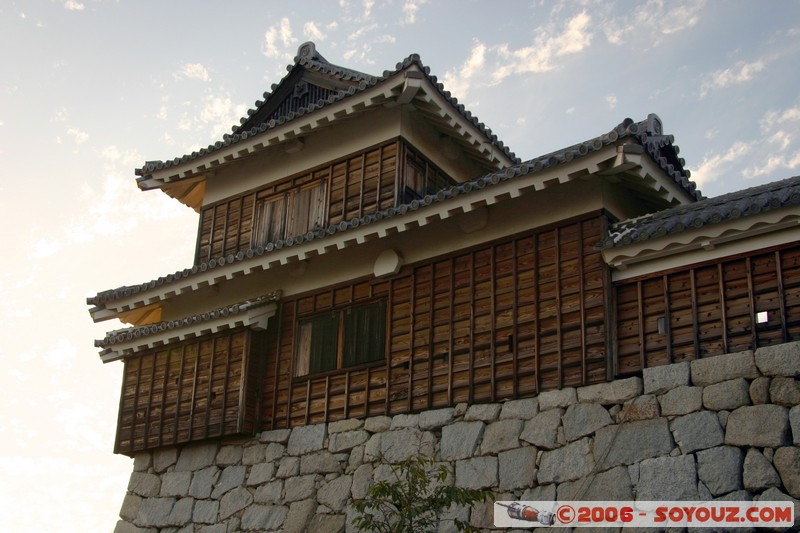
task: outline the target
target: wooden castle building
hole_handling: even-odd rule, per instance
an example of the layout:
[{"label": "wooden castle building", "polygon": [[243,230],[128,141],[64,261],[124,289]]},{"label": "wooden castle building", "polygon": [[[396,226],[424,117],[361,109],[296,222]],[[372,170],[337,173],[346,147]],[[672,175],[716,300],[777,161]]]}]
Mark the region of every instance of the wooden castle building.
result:
[{"label": "wooden castle building", "polygon": [[129,325],[96,342],[104,362],[124,362],[115,452],[126,454],[209,439],[335,421],[537,396],[542,391],[600,383],[640,373],[646,368],[800,340],[800,177],[708,199],[697,190],[673,140],[656,115],[612,125],[606,133],[546,155],[522,162],[440,84],[414,54],[378,77],[330,64],[311,43],[304,43],[285,76],[223,140],[197,152],[167,161],[149,161],[136,171],[141,190],[159,189],[199,213],[194,265],[154,280],[104,291],[88,299],[93,320],[119,319]]}]

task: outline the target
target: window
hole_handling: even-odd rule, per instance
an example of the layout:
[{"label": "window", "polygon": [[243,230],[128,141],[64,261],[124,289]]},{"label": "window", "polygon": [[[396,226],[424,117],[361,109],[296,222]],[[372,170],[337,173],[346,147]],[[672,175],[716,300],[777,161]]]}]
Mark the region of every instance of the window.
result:
[{"label": "window", "polygon": [[325,220],[326,183],[324,181],[311,186],[307,186],[259,201],[256,213],[253,236],[253,246],[261,246],[286,238],[304,234],[313,229],[323,227]]},{"label": "window", "polygon": [[383,360],[385,356],[385,323],[386,317],[385,302],[379,302],[355,307],[329,313],[300,321],[298,329],[298,342],[293,375],[300,376],[350,367],[366,363]]}]

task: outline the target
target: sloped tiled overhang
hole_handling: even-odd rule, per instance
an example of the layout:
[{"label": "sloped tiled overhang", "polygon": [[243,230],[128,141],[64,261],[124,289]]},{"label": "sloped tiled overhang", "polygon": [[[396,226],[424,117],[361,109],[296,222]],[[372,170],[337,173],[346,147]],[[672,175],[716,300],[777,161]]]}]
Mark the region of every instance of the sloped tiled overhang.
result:
[{"label": "sloped tiled overhang", "polygon": [[639,123],[627,119],[607,133],[566,148],[469,181],[409,203],[357,218],[303,235],[272,243],[232,255],[217,258],[145,283],[101,292],[86,301],[93,307],[90,311],[95,321],[130,316],[149,306],[156,307],[166,300],[205,286],[218,284],[233,278],[282,266],[424,226],[489,205],[565,183],[597,176],[616,181],[625,181],[627,186],[638,189],[643,197],[662,206],[689,203],[701,197],[672,144],[672,137],[661,134],[661,122],[654,114]]},{"label": "sloped tiled overhang", "polygon": [[[372,108],[410,104],[436,127],[439,134],[449,138],[480,167],[500,169],[518,163],[519,159],[481,122],[451,95],[414,53],[380,76],[373,76],[330,64],[316,50],[313,43],[304,43],[299,49],[294,64],[287,67],[289,74],[273,88],[274,93],[267,92],[233,132],[214,144],[194,152],[166,161],[150,161],[136,171],[138,184],[141,190],[159,189],[199,212],[206,180],[213,177],[218,168],[282,145],[289,150],[305,136],[358,115]],[[306,80],[330,86],[326,97],[310,102],[302,100],[281,114],[275,116],[276,100],[285,97],[285,86],[295,87]]]},{"label": "sloped tiled overhang", "polygon": [[605,261],[615,269],[615,280],[662,270],[678,264],[687,264],[693,262],[686,254],[693,254],[706,260],[733,254],[751,249],[782,245],[797,239],[797,231],[800,220],[800,176],[746,189],[619,222],[611,226],[608,236],[601,244]]}]

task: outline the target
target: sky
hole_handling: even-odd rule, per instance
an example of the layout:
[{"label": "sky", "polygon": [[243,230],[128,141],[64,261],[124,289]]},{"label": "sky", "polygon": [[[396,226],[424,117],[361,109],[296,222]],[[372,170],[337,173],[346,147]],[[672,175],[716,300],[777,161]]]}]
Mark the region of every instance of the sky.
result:
[{"label": "sky", "polygon": [[642,121],[650,112],[658,113],[704,195],[712,196],[800,174],[800,1],[691,0],[599,1],[340,0],[311,2],[96,0],[0,0],[0,241],[9,254],[0,270],[0,436],[0,511],[5,532],[113,531],[132,467],[132,459],[112,454],[122,363],[102,364],[92,341],[121,326],[117,322],[92,323],[84,299],[102,290],[147,281],[192,265],[198,215],[158,191],[140,192],[133,172],[147,160],[171,159],[218,141],[282,77],[301,43],[311,39],[329,62],[377,75],[415,52],[452,93],[524,161],[608,132],[626,117]]}]

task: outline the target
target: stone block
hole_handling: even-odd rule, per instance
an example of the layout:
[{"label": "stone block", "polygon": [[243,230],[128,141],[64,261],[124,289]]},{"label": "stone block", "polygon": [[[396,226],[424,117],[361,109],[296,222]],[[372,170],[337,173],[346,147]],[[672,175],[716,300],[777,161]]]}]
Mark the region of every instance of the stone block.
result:
[{"label": "stone block", "polygon": [[280,506],[251,505],[243,514],[240,527],[245,531],[260,531],[273,530],[279,528],[283,523],[288,512],[288,507]]},{"label": "stone block", "polygon": [[275,467],[274,463],[261,463],[251,467],[247,480],[247,486],[257,486],[268,482],[273,479],[275,472]]},{"label": "stone block", "polygon": [[282,494],[284,481],[282,480],[276,480],[260,486],[259,486],[254,495],[254,501],[258,503],[267,503],[269,504],[280,503]]},{"label": "stone block", "polygon": [[773,378],[769,390],[771,401],[774,404],[788,407],[792,407],[800,404],[800,383],[793,378],[779,376]]},{"label": "stone block", "polygon": [[750,383],[749,393],[752,405],[764,404],[769,403],[769,387],[771,382],[771,378],[763,376],[756,378]]},{"label": "stone block", "polygon": [[703,404],[705,408],[716,411],[725,410],[733,410],[741,406],[750,405],[750,394],[748,381],[743,378],[737,378],[706,386],[703,390]]},{"label": "stone block", "polygon": [[129,522],[133,522],[137,515],[143,498],[137,495],[128,493],[130,494],[125,494],[119,515],[121,518]]},{"label": "stone block", "polygon": [[593,433],[597,430],[612,423],[612,420],[607,410],[597,403],[580,403],[569,406],[562,418],[565,438],[569,442]]},{"label": "stone block", "polygon": [[171,466],[176,465],[178,454],[178,449],[173,447],[171,448],[163,448],[153,451],[153,467],[156,473],[161,473],[167,470]]},{"label": "stone block", "polygon": [[630,465],[645,459],[669,454],[673,448],[673,440],[668,425],[667,419],[661,418],[638,421],[609,426],[597,430],[594,442],[594,456],[598,458],[604,458],[601,468],[607,468],[620,465]]},{"label": "stone block", "polygon": [[[626,422],[638,420],[644,420],[657,418],[661,415],[659,402],[655,395],[646,394],[627,401],[619,410],[617,416],[617,421],[622,422]],[[619,408],[620,406],[617,405],[613,407]],[[612,418],[615,417],[609,412]]]},{"label": "stone block", "polygon": [[352,431],[363,428],[364,422],[362,419],[349,418],[346,419],[335,421],[328,424],[328,431],[329,435],[332,434]]},{"label": "stone block", "polygon": [[273,461],[282,457],[283,457],[286,448],[283,444],[277,443],[268,443],[264,451],[264,461],[267,462]]},{"label": "stone block", "polygon": [[754,448],[750,448],[747,452],[743,465],[743,486],[748,492],[758,493],[770,487],[780,487],[781,483],[780,477],[770,461],[758,450]]},{"label": "stone block", "polygon": [[137,472],[146,472],[152,465],[152,456],[150,452],[140,452],[135,455],[134,460],[133,470]]},{"label": "stone block", "polygon": [[220,501],[219,519],[223,520],[243,509],[253,502],[253,496],[245,487],[238,487],[224,494]]},{"label": "stone block", "polygon": [[129,522],[123,520],[119,520],[116,525],[113,533],[158,533],[158,529],[148,528],[141,528]]},{"label": "stone block", "polygon": [[187,496],[192,476],[192,472],[169,472],[162,475],[162,479],[160,493],[161,497],[174,496],[182,497]]},{"label": "stone block", "polygon": [[559,446],[557,436],[564,410],[560,408],[555,408],[540,413],[531,420],[526,422],[520,438],[525,441],[535,445],[540,448],[549,449],[553,449]]},{"label": "stone block", "polygon": [[299,474],[300,458],[296,457],[283,457],[278,465],[278,469],[275,475],[276,478],[288,478]]},{"label": "stone block", "polygon": [[374,433],[379,433],[388,430],[391,426],[392,421],[391,417],[385,416],[374,416],[366,419],[364,425],[364,429],[369,432]]},{"label": "stone block", "polygon": [[445,408],[436,410],[424,411],[419,415],[419,427],[424,430],[429,430],[439,428],[452,422],[454,418],[454,408]]},{"label": "stone block", "polygon": [[690,367],[688,362],[682,362],[668,365],[645,368],[643,371],[643,390],[645,394],[662,394],[680,386],[687,386],[690,382]]},{"label": "stone block", "polygon": [[725,435],[725,444],[746,447],[779,447],[789,444],[790,438],[790,432],[788,418],[788,411],[787,407],[766,404],[760,405],[741,407],[729,414]]},{"label": "stone block", "polygon": [[547,484],[527,489],[523,492],[520,498],[521,501],[556,501],[556,484]]},{"label": "stone block", "polygon": [[237,444],[221,446],[217,454],[215,464],[219,466],[227,466],[241,463],[243,452],[242,446]]},{"label": "stone block", "polygon": [[374,433],[364,445],[364,461],[370,462],[379,460],[381,456],[381,442],[383,433]]},{"label": "stone block", "polygon": [[218,479],[220,474],[220,469],[215,466],[210,466],[208,467],[193,473],[192,480],[190,485],[188,494],[193,497],[198,498],[209,498],[214,486]]},{"label": "stone block", "polygon": [[538,414],[538,398],[526,398],[528,399],[511,400],[502,404],[502,409],[499,416],[500,419],[507,419],[511,418],[523,420],[529,420]]},{"label": "stone block", "polygon": [[697,452],[697,476],[706,486],[714,496],[719,496],[733,491],[742,489],[742,476],[743,456],[742,452],[738,447],[720,446]]},{"label": "stone block", "polygon": [[775,376],[796,377],[800,377],[800,342],[793,342],[758,348],[755,355],[755,361],[758,368],[763,375],[768,376]]},{"label": "stone block", "polygon": [[589,438],[584,439],[568,444],[561,448],[543,453],[540,462],[537,478],[539,484],[556,483],[578,479],[587,476],[595,466],[595,462]]},{"label": "stone block", "polygon": [[391,423],[390,429],[409,428],[419,428],[419,414],[400,414],[393,417]]},{"label": "stone block", "polygon": [[794,505],[794,526],[788,530],[791,531],[800,531],[800,500],[794,498],[784,493],[776,488],[770,488],[760,495],[755,497],[753,501],[779,501],[792,502]]},{"label": "stone block", "polygon": [[481,455],[494,454],[502,451],[511,449],[519,446],[519,436],[523,427],[523,421],[515,419],[506,419],[491,423],[485,429],[481,446]]},{"label": "stone block", "polygon": [[235,488],[243,485],[244,483],[246,472],[246,466],[227,466],[222,472],[212,492],[211,497],[218,500],[222,495]]},{"label": "stone block", "polygon": [[557,490],[557,499],[561,501],[579,500],[584,501],[633,501],[631,482],[627,466],[619,466],[610,470],[596,474],[575,481],[560,483]]},{"label": "stone block", "polygon": [[502,406],[501,404],[478,404],[469,406],[464,416],[464,421],[473,421],[492,422],[498,419]]},{"label": "stone block", "polygon": [[351,487],[351,491],[353,499],[362,499],[366,497],[368,489],[372,483],[373,477],[373,466],[370,464],[363,464],[357,468],[353,474]]},{"label": "stone block", "polygon": [[498,461],[497,457],[477,457],[475,458],[456,461],[455,485],[459,487],[475,489],[489,488],[497,485],[498,481]]},{"label": "stone block", "polygon": [[614,381],[581,387],[577,389],[577,400],[582,403],[615,404],[621,404],[642,394],[643,386],[641,377],[633,377],[631,378],[614,380]]},{"label": "stone block", "polygon": [[702,387],[684,386],[679,386],[658,397],[662,416],[678,416],[687,414],[698,411],[702,408]]},{"label": "stone block", "polygon": [[342,464],[338,461],[334,455],[327,451],[322,451],[306,455],[300,458],[300,475],[319,473],[325,474],[330,473],[340,473],[343,469]]},{"label": "stone block", "polygon": [[381,433],[381,456],[387,463],[398,463],[420,454],[422,433],[417,428],[403,428]]},{"label": "stone block", "polygon": [[567,387],[562,389],[543,392],[538,395],[539,407],[540,412],[555,408],[565,408],[572,404],[577,403],[577,394],[575,388],[571,387]]},{"label": "stone block", "polygon": [[704,386],[738,378],[754,379],[759,376],[752,350],[726,354],[691,361],[691,377],[693,385]]},{"label": "stone block", "polygon": [[256,443],[255,445],[249,446],[243,449],[241,464],[246,465],[252,465],[265,462],[266,444]]},{"label": "stone block", "polygon": [[701,411],[676,418],[670,424],[674,439],[684,454],[721,445],[725,440],[723,431],[716,413],[708,411]]},{"label": "stone block", "polygon": [[136,518],[134,521],[134,525],[145,527],[164,527],[169,525],[169,517],[176,500],[173,498],[148,498],[142,501]]},{"label": "stone block", "polygon": [[317,501],[337,513],[342,511],[346,502],[350,496],[353,480],[351,476],[343,475],[326,482],[317,490]]},{"label": "stone block", "polygon": [[194,498],[182,498],[177,501],[172,508],[166,525],[177,526],[183,526],[190,523],[192,519],[194,504]]},{"label": "stone block", "polygon": [[528,446],[502,452],[498,454],[499,471],[499,490],[503,491],[519,489],[530,487],[535,484],[537,471],[536,466],[537,449],[532,446]]},{"label": "stone block", "polygon": [[311,520],[309,524],[308,531],[316,533],[343,533],[345,530],[345,515],[338,515],[316,514]]},{"label": "stone block", "polygon": [[[226,533],[229,531],[228,524],[224,523],[218,523],[220,524],[209,525],[200,527],[198,531],[200,533]],[[232,524],[231,531],[236,531],[237,528],[234,528]]]},{"label": "stone block", "polygon": [[205,468],[214,464],[217,452],[217,443],[206,443],[204,444],[186,446],[181,450],[180,455],[175,467],[175,471],[196,471]]},{"label": "stone block", "polygon": [[773,463],[779,475],[788,494],[796,498],[800,498],[800,449],[795,447],[781,447],[775,451]]},{"label": "stone block", "polygon": [[365,443],[369,438],[370,436],[368,432],[363,430],[354,430],[352,431],[338,432],[330,435],[328,449],[333,453],[337,453],[351,450],[355,447]]},{"label": "stone block", "polygon": [[800,406],[796,406],[791,408],[789,412],[790,425],[792,436],[793,445],[800,446]]},{"label": "stone block", "polygon": [[699,500],[696,466],[693,455],[682,455],[675,457],[661,457],[643,460],[640,464],[640,471],[636,497],[640,501],[666,500],[670,501],[681,500]]},{"label": "stone block", "polygon": [[158,496],[160,492],[161,480],[159,476],[152,474],[137,472],[132,472],[127,489],[131,493],[144,497],[151,497]]},{"label": "stone block", "polygon": [[277,429],[262,432],[260,436],[261,442],[270,443],[276,443],[285,444],[287,443],[291,433],[291,429]]},{"label": "stone block", "polygon": [[484,432],[484,423],[477,421],[472,422],[459,422],[443,427],[440,448],[441,459],[447,461],[464,459],[474,456],[478,443]]},{"label": "stone block", "polygon": [[285,494],[284,498],[285,502],[293,502],[307,499],[313,497],[316,492],[316,478],[315,474],[305,475],[306,476],[293,477],[286,479],[284,484],[285,490]]},{"label": "stone block", "polygon": [[197,500],[195,504],[192,516],[193,522],[201,524],[212,524],[216,522],[219,510],[219,502],[212,500]]},{"label": "stone block", "polygon": [[314,500],[305,500],[292,503],[284,521],[283,533],[305,533],[309,530],[307,527],[316,510],[317,504]]},{"label": "stone block", "polygon": [[292,429],[292,432],[289,438],[287,448],[287,454],[294,456],[301,455],[324,449],[324,442],[327,435],[326,428],[326,423],[313,425],[296,427]]}]

